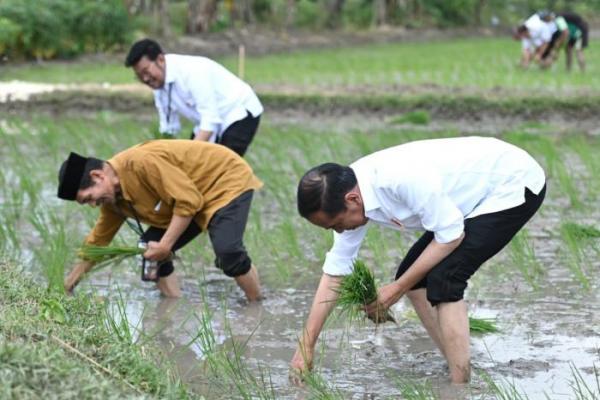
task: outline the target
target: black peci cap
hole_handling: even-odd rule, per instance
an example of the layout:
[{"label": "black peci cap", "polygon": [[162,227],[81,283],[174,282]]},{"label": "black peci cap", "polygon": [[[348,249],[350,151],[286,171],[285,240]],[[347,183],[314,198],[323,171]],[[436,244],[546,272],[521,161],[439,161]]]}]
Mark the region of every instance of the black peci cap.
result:
[{"label": "black peci cap", "polygon": [[85,169],[88,158],[73,152],[71,152],[67,160],[64,162],[59,175],[58,197],[65,200],[75,200]]}]

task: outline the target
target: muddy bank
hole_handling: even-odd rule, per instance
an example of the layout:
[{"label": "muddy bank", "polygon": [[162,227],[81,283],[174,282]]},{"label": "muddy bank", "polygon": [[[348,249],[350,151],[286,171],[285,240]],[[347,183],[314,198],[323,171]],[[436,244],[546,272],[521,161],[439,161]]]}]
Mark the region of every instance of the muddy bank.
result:
[{"label": "muddy bank", "polygon": [[[412,95],[400,94],[396,95],[388,94],[373,95],[333,94],[320,95],[270,92],[258,92],[269,115],[283,115],[287,119],[309,121],[316,119],[367,118],[376,122],[385,122],[385,118],[417,110],[427,110],[434,121],[462,121],[465,125],[506,127],[507,122],[537,121],[567,126],[576,130],[595,131],[600,113],[600,95],[566,96],[527,97],[483,96],[474,94],[448,93],[437,95],[428,93]],[[15,97],[2,104],[2,112],[8,115],[25,115],[31,113],[48,113],[54,115],[92,113],[103,110],[127,113],[152,113],[155,109],[150,91],[138,88],[123,90],[116,88],[108,89],[92,86],[84,90],[67,90],[33,94],[26,101]]]}]

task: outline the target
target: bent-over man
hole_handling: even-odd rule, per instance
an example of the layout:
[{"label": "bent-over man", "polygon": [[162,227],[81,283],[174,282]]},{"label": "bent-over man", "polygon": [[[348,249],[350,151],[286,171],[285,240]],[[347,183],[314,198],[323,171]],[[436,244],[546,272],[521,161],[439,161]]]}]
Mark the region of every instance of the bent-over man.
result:
[{"label": "bent-over man", "polygon": [[[243,236],[254,190],[260,188],[262,184],[245,161],[231,150],[212,143],[184,140],[155,140],[131,147],[106,161],[71,153],[59,170],[58,198],[77,201],[80,205],[100,206],[100,214],[93,229],[85,239],[85,243],[100,246],[108,245],[127,218],[134,218],[141,230],[141,222],[151,226],[140,237],[148,246],[143,255],[145,259],[159,263],[157,273],[150,277],[165,296],[180,297],[180,288],[174,273],[174,265],[170,259],[171,253],[184,246],[204,230],[208,232],[216,256],[215,265],[228,276],[233,277],[250,302],[261,298],[259,277],[243,244]],[[85,273],[92,269],[94,262],[84,260],[77,263],[65,279],[65,289],[70,292]]]},{"label": "bent-over man", "polygon": [[243,157],[257,130],[263,108],[258,98],[250,86],[221,65],[206,57],[172,54],[164,54],[159,44],[151,39],[144,39],[134,43],[126,57],[125,66],[132,67],[139,80],[154,90],[155,105],[158,111],[160,133],[173,136],[181,130],[179,114],[193,122],[194,126],[191,139],[214,142],[228,147]]},{"label": "bent-over man", "polygon": [[469,326],[466,305],[463,298],[469,279],[485,261],[500,251],[537,211],[545,197],[545,173],[536,161],[523,150],[494,138],[465,137],[417,141],[382,150],[365,157],[348,166],[326,163],[309,170],[300,181],[297,192],[298,211],[301,215],[315,225],[334,231],[334,245],[325,257],[322,276],[307,320],[291,363],[292,370],[301,371],[311,368],[316,341],[337,297],[336,288],[343,276],[350,273],[369,224],[373,223],[393,229],[416,229],[426,231],[410,249],[398,267],[394,281],[380,288],[377,301],[366,307],[367,314],[375,318],[405,295],[409,298],[423,325],[448,362],[452,382],[459,383],[468,381],[470,374]]}]

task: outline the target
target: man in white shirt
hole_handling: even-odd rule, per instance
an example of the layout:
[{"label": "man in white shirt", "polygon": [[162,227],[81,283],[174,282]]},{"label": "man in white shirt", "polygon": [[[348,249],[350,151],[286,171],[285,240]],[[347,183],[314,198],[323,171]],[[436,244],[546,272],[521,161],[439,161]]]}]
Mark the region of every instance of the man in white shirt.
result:
[{"label": "man in white shirt", "polygon": [[480,265],[503,248],[540,207],[545,194],[545,174],[537,162],[523,150],[494,138],[464,137],[458,138],[415,141],[380,151],[358,160],[349,167],[331,163],[323,164],[308,171],[299,183],[297,197],[299,213],[315,225],[334,230],[334,245],[326,255],[321,279],[303,332],[291,364],[292,370],[301,371],[311,368],[314,348],[321,330],[337,299],[336,288],[343,276],[351,272],[369,222],[395,229],[420,229],[426,231],[408,252],[398,268],[395,281],[380,288],[377,301],[365,307],[369,317],[375,318],[406,294],[428,332],[448,362],[452,383],[467,382],[470,375],[469,324],[463,296],[467,281]]},{"label": "man in white shirt", "polygon": [[175,135],[180,129],[179,114],[195,123],[191,139],[215,142],[230,148],[240,155],[244,155],[258,128],[263,106],[250,86],[218,63],[205,57],[173,54],[164,54],[159,44],[151,39],[144,39],[134,43],[126,57],[125,66],[132,67],[139,80],[154,90],[155,103],[159,116],[159,129],[162,134]]},{"label": "man in white shirt", "polygon": [[552,21],[545,21],[536,13],[530,17],[521,25],[517,28],[513,36],[515,40],[520,40],[522,44],[521,66],[526,69],[532,60],[544,66],[543,59],[547,57],[551,49],[553,39],[556,40],[555,35],[557,31],[557,25]]}]

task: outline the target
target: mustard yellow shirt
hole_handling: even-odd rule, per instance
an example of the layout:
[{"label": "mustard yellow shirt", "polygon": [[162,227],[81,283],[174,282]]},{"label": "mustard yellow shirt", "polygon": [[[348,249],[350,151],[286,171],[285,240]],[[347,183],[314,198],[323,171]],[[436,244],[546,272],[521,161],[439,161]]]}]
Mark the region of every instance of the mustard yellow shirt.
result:
[{"label": "mustard yellow shirt", "polygon": [[247,190],[262,188],[262,183],[255,175],[245,160],[226,147],[207,142],[184,140],[155,140],[136,145],[116,155],[107,161],[115,171],[120,181],[121,195],[115,205],[102,205],[100,215],[94,227],[85,240],[86,244],[103,245],[109,244],[127,217],[134,217],[132,206],[141,222],[160,228],[167,228],[173,215],[188,217],[193,216],[196,223],[205,231],[214,213]]}]

